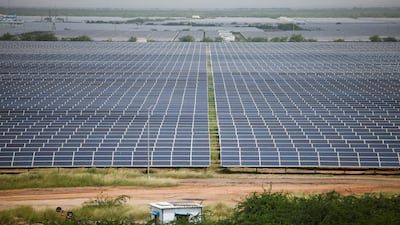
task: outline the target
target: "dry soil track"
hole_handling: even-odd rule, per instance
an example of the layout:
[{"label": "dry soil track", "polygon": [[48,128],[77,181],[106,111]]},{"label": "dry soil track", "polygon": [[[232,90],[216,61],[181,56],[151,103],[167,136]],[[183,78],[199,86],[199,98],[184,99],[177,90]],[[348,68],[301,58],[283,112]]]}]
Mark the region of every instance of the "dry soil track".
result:
[{"label": "dry soil track", "polygon": [[203,199],[204,205],[220,202],[233,206],[252,193],[270,189],[274,192],[280,191],[297,194],[316,193],[335,191],[345,194],[351,193],[384,192],[391,192],[400,193],[400,178],[397,176],[364,176],[344,175],[339,176],[311,175],[243,175],[229,178],[188,179],[183,179],[178,181],[179,185],[174,187],[162,187],[158,188],[138,187],[101,187],[67,188],[29,189],[0,191],[0,209],[11,208],[20,205],[28,205],[38,209],[47,208],[54,208],[60,206],[66,209],[79,207],[87,200],[96,198],[100,193],[110,197],[114,197],[125,194],[131,197],[128,204],[137,205],[146,205],[151,202],[160,201],[167,201],[189,199]]}]

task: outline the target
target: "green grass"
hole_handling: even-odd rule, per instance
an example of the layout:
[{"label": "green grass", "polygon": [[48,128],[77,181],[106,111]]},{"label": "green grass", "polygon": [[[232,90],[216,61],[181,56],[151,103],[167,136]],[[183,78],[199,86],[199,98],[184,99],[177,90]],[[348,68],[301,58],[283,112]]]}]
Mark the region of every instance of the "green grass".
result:
[{"label": "green grass", "polygon": [[0,211],[0,224],[4,225],[19,224],[31,224],[39,222],[52,221],[55,223],[62,223],[63,220],[54,209],[49,209],[37,211],[32,208],[33,207],[27,206],[20,206],[15,208],[6,210]]},{"label": "green grass", "polygon": [[[203,211],[203,225],[211,225],[222,224],[226,225],[283,224],[291,225],[314,224],[361,224],[366,225],[385,224],[389,225],[400,224],[400,215],[398,211],[400,204],[400,195],[367,194],[361,195],[341,195],[335,192],[300,196],[291,195],[286,193],[274,193],[266,192],[253,194],[233,208],[223,203],[215,203],[206,206]],[[101,196],[86,203],[82,207],[69,210],[74,214],[73,219],[67,220],[53,209],[35,211],[32,207],[23,206],[8,210],[0,211],[0,224],[97,224],[151,224],[149,220],[149,208],[144,206],[128,205],[123,200],[121,205],[118,197],[113,199]],[[170,224],[192,224],[184,221],[178,221]]]},{"label": "green grass", "polygon": [[33,188],[71,187],[100,186],[136,186],[155,187],[176,186],[177,184],[176,180],[166,177],[158,176],[149,180],[141,170],[137,169],[91,168],[88,169],[84,168],[76,169],[37,169],[23,172],[19,174],[14,174],[10,175],[4,174],[0,175],[1,182],[0,183],[0,190],[12,189]]},{"label": "green grass", "polygon": [[207,66],[208,88],[208,114],[209,124],[210,144],[210,148],[212,164],[216,165],[217,163],[219,166],[220,153],[219,134],[217,120],[216,106],[215,101],[213,79],[212,67],[211,58],[211,51],[209,46],[208,45],[206,50],[207,58]]},{"label": "green grass", "polygon": [[150,180],[148,179],[144,169],[134,168],[135,169],[123,168],[75,168],[71,169],[63,168],[59,169],[55,168],[42,169],[20,170],[12,174],[0,174],[0,190],[31,188],[44,188],[67,187],[116,186],[133,186],[156,187],[162,187],[177,186],[179,182],[178,179],[207,178],[212,178],[217,176],[217,171],[211,169],[197,168],[183,168],[169,169],[151,168]]}]

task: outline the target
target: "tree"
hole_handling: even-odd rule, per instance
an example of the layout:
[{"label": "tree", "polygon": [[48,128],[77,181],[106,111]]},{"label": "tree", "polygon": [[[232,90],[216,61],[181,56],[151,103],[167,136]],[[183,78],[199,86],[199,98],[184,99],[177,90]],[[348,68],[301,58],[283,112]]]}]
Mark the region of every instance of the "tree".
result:
[{"label": "tree", "polygon": [[381,42],[382,40],[382,38],[378,35],[374,35],[369,38],[371,42]]},{"label": "tree", "polygon": [[196,39],[192,36],[188,35],[184,36],[183,36],[179,38],[179,41],[184,42],[194,42],[195,40]]},{"label": "tree", "polygon": [[48,32],[36,31],[34,32],[24,33],[19,35],[21,41],[58,41],[58,39],[54,34],[53,32]]},{"label": "tree", "polygon": [[383,40],[385,42],[397,42],[397,39],[394,37],[384,37]]},{"label": "tree", "polygon": [[296,34],[292,35],[289,39],[289,42],[303,42],[307,40],[300,34]]},{"label": "tree", "polygon": [[286,37],[273,37],[275,38],[271,38],[270,41],[273,42],[286,42],[288,38]]},{"label": "tree", "polygon": [[340,38],[339,39],[335,39],[334,42],[344,42],[345,40]]},{"label": "tree", "polygon": [[136,42],[137,40],[137,38],[135,37],[130,37],[128,41],[129,42]]},{"label": "tree", "polygon": [[253,38],[248,38],[248,41],[251,42],[268,42],[268,38],[260,37],[255,37]]},{"label": "tree", "polygon": [[1,36],[0,37],[0,41],[18,41],[18,37],[15,35],[13,35],[9,33],[6,33]]},{"label": "tree", "polygon": [[212,38],[208,37],[203,37],[205,38],[201,41],[204,42],[214,42],[214,40]]}]

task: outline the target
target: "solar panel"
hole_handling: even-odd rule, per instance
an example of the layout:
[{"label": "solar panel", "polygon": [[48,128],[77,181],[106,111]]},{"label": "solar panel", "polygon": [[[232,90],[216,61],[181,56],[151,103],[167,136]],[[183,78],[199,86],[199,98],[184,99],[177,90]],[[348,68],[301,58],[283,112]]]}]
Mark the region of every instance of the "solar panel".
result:
[{"label": "solar panel", "polygon": [[400,77],[397,70],[400,62],[400,44],[345,43],[282,43],[218,43],[211,46],[215,90],[221,149],[221,165],[225,167],[400,167],[399,146],[400,141],[398,118],[400,111]]},{"label": "solar panel", "polygon": [[[0,42],[0,167],[147,167],[149,149],[151,166],[166,167],[207,167],[210,163],[206,59],[206,43],[140,43]],[[221,149],[221,166],[229,167],[400,167],[400,93],[400,76],[398,72],[400,44],[394,43],[212,43],[211,48],[213,76]]]},{"label": "solar panel", "polygon": [[147,153],[150,149],[150,165],[162,167],[208,167],[210,162],[208,127],[208,116],[206,63],[205,51],[202,43],[150,43],[146,44],[126,43],[79,43],[57,42],[48,43],[34,42],[0,42],[0,128],[0,167],[147,167],[148,159]]}]

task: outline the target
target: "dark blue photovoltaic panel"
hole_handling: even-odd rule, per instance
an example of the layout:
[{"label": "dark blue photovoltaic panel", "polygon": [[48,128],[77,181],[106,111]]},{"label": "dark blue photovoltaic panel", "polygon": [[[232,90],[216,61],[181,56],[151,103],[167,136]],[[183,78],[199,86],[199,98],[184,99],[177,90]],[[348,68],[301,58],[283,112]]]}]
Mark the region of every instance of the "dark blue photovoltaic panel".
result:
[{"label": "dark blue photovoltaic panel", "polygon": [[143,45],[132,43],[80,43],[62,42],[52,43],[30,42],[1,42],[0,50],[0,167],[143,167],[148,165],[148,150],[150,151],[149,160],[151,166],[168,167],[209,167],[210,157],[208,127],[208,101],[205,45],[201,43],[151,43]]},{"label": "dark blue photovoltaic panel", "polygon": [[400,44],[346,43],[213,43],[211,47],[214,84],[221,149],[221,165],[227,167],[400,167],[400,74],[398,70],[400,62]]}]

